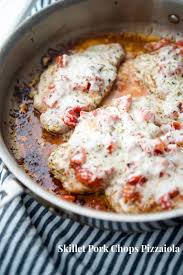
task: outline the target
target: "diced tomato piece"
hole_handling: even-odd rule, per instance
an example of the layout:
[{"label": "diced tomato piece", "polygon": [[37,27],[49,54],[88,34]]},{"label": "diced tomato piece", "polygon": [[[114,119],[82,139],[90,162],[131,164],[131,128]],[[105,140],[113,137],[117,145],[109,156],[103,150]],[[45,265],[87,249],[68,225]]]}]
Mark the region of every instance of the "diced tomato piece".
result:
[{"label": "diced tomato piece", "polygon": [[92,84],[88,81],[87,81],[83,83],[75,83],[73,87],[73,89],[77,91],[81,91],[85,93],[88,93],[90,89],[91,85]]},{"label": "diced tomato piece", "polygon": [[182,128],[182,124],[181,123],[177,121],[173,121],[171,124],[172,127],[176,130],[180,130]]},{"label": "diced tomato piece", "polygon": [[159,143],[155,145],[154,149],[154,153],[157,154],[163,154],[164,153],[166,149],[166,145],[160,140],[160,142]]},{"label": "diced tomato piece", "polygon": [[87,91],[89,91],[91,86],[91,83],[89,81],[87,84]]},{"label": "diced tomato piece", "polygon": [[146,50],[150,51],[154,51],[160,49],[162,47],[167,45],[171,43],[171,40],[167,38],[163,38],[165,39],[161,39],[160,41],[147,43],[144,47]]},{"label": "diced tomato piece", "polygon": [[126,184],[123,188],[123,190],[122,195],[125,202],[125,203],[139,201],[141,198],[141,196],[139,192],[137,191],[136,190],[135,186],[128,184]]},{"label": "diced tomato piece", "polygon": [[79,85],[77,86],[77,90],[80,90],[85,93],[88,93],[90,89],[91,85],[91,84],[88,80],[85,85]]},{"label": "diced tomato piece", "polygon": [[78,117],[80,116],[80,113],[82,109],[81,107],[72,107],[74,108],[69,108],[67,109],[63,119],[64,123],[68,126],[72,128],[73,128],[77,125],[78,121]]},{"label": "diced tomato piece", "polygon": [[81,91],[85,93],[88,93],[92,85],[93,82],[94,86],[94,90],[95,92],[99,92],[103,86],[104,84],[104,80],[101,78],[97,76],[93,77],[91,77],[87,78],[81,82],[80,83],[78,82],[74,83],[73,88],[76,91]]},{"label": "diced tomato piece", "polygon": [[165,174],[165,172],[161,171],[159,175],[159,177],[163,177]]},{"label": "diced tomato piece", "polygon": [[135,175],[131,177],[128,181],[129,184],[131,185],[135,185],[140,184],[141,185],[147,181],[147,178],[145,176],[141,175]]},{"label": "diced tomato piece", "polygon": [[85,184],[90,187],[96,188],[98,189],[102,185],[103,181],[102,179],[95,176],[92,172],[87,169],[83,168],[79,168],[75,169],[75,174],[78,181],[84,184]]},{"label": "diced tomato piece", "polygon": [[166,210],[174,208],[173,207],[173,203],[172,199],[179,195],[179,193],[180,193],[178,189],[175,189],[160,197],[159,202],[162,208]]},{"label": "diced tomato piece", "polygon": [[180,193],[178,189],[177,188],[169,192],[169,195],[171,199],[172,199],[179,195]]},{"label": "diced tomato piece", "polygon": [[59,65],[61,67],[65,67],[68,63],[68,56],[64,54],[65,55],[60,55],[56,57],[55,61],[57,65]]},{"label": "diced tomato piece", "polygon": [[70,166],[72,167],[76,167],[81,165],[85,163],[86,161],[86,152],[84,148],[82,147],[78,147],[72,154],[70,162]]},{"label": "diced tomato piece", "polygon": [[159,200],[160,205],[162,208],[163,209],[167,210],[172,208],[173,207],[172,202],[168,194],[166,194],[162,196]]},{"label": "diced tomato piece", "polygon": [[111,142],[107,148],[107,149],[110,155],[111,154],[117,149],[117,143],[115,142]]},{"label": "diced tomato piece", "polygon": [[176,42],[176,45],[179,46],[183,47],[183,40],[180,40]]},{"label": "diced tomato piece", "polygon": [[76,196],[67,194],[63,195],[65,194],[61,195],[61,198],[67,201],[71,202],[75,202],[76,198]]}]

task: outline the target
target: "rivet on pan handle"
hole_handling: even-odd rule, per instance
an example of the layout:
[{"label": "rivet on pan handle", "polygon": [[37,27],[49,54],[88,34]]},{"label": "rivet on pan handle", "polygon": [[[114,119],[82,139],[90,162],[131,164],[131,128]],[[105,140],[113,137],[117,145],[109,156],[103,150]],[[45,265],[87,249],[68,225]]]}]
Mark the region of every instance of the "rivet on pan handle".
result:
[{"label": "rivet on pan handle", "polygon": [[170,14],[168,17],[169,22],[174,24],[178,24],[180,21],[180,17],[176,14]]},{"label": "rivet on pan handle", "polygon": [[[25,191],[24,189],[17,179],[11,174],[8,174],[5,179],[1,185],[0,186],[0,208],[1,208],[11,201],[16,197],[23,193]],[[6,173],[7,173],[7,171],[5,167],[3,167],[1,172],[1,176],[2,175]]]}]

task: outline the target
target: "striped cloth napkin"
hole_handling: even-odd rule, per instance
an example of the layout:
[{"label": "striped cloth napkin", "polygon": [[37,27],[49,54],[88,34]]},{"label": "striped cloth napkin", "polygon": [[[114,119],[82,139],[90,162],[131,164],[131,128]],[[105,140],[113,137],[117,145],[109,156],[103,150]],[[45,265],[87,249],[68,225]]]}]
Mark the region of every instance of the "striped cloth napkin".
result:
[{"label": "striped cloth napkin", "polygon": [[[86,226],[80,224],[69,219],[64,219],[54,215],[27,194],[25,194],[15,199],[0,211],[0,275],[47,275],[51,274],[58,275],[100,275],[110,274],[115,275],[119,274],[128,275],[155,275],[153,274],[179,275],[183,275],[183,226],[179,226],[165,230],[159,230],[151,232],[128,234],[117,232],[104,231]],[[166,245],[168,247],[178,247],[179,252],[167,252],[149,251],[157,247],[160,248]],[[3,169],[2,163],[0,160],[0,184],[3,184],[4,180],[11,174]],[[37,2],[32,11],[33,13],[52,2],[47,0]],[[72,245],[83,248],[83,253],[73,248],[71,252],[61,252],[64,246],[68,247]],[[110,249],[113,247],[122,249],[115,252]],[[142,245],[146,246],[146,250],[143,252]],[[104,250],[108,247],[108,252]],[[88,250],[91,246],[91,251]]]}]

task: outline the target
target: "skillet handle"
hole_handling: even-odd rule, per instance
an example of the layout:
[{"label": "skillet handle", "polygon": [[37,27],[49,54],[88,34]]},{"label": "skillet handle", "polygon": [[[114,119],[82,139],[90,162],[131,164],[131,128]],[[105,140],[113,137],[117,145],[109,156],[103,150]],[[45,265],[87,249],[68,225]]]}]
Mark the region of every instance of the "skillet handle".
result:
[{"label": "skillet handle", "polygon": [[4,182],[3,180],[0,186],[0,208],[1,208],[7,204],[11,201],[16,197],[23,193],[25,191],[24,189],[17,179],[11,174],[7,175],[7,169],[4,167],[3,167],[0,174],[2,179],[4,176],[5,178]]}]

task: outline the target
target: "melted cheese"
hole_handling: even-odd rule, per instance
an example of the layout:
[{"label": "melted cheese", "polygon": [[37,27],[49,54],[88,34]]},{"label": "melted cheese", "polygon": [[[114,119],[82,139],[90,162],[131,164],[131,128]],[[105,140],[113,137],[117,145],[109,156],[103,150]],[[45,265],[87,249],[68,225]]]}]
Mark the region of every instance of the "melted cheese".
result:
[{"label": "melted cheese", "polygon": [[[34,107],[42,113],[40,119],[44,128],[49,131],[62,133],[73,127],[75,123],[68,123],[72,120],[70,112],[68,117],[67,111],[69,107],[74,112],[75,108],[80,108],[80,110],[91,110],[97,107],[106,94],[110,92],[113,83],[117,75],[117,68],[120,62],[124,58],[124,53],[119,43],[106,45],[101,45],[93,46],[81,53],[74,53],[69,56],[65,55],[56,58],[56,63],[50,65],[48,69],[41,75],[40,82],[38,83],[37,90],[33,92],[34,96]],[[79,115],[79,111],[73,115],[77,116]]]},{"label": "melted cheese", "polygon": [[[177,142],[183,141],[183,130],[176,130],[171,127],[165,134],[161,127],[169,125],[172,121],[170,117],[167,125],[167,118],[165,122],[162,113],[161,104],[157,105],[152,96],[132,100],[129,96],[114,100],[111,106],[101,108],[89,113],[85,113],[81,115],[79,123],[68,142],[55,150],[50,157],[49,161],[49,165],[56,177],[63,181],[64,186],[68,191],[77,192],[96,191],[96,189],[80,183],[75,177],[74,169],[70,168],[70,162],[72,154],[77,148],[84,148],[86,155],[86,159],[81,167],[92,173],[96,178],[105,178],[105,185],[101,186],[105,191],[113,207],[117,212],[132,211],[133,206],[137,211],[138,207],[145,209],[151,206],[152,201],[158,203],[161,197],[171,191],[177,189],[183,194],[183,153],[180,147],[177,146]],[[140,193],[141,201],[137,204],[135,200],[126,202],[123,197],[123,189],[130,179],[137,175],[143,175],[146,179],[146,183],[136,185],[135,190]],[[168,150],[157,154],[154,148],[162,142],[167,146]],[[114,147],[111,153],[109,150],[112,143]],[[157,124],[162,123],[158,127]]]},{"label": "melted cheese", "polygon": [[157,206],[163,209],[170,209],[173,205],[172,201],[174,197],[183,195],[183,153],[182,149],[183,139],[183,112],[182,103],[183,80],[182,73],[183,63],[181,49],[172,44],[149,54],[143,54],[132,60],[127,63],[134,68],[135,80],[141,81],[142,85],[147,88],[148,96],[137,98],[131,98],[131,96],[126,96],[116,99],[108,106],[100,108],[88,113],[82,112],[77,126],[67,143],[60,146],[52,153],[49,159],[49,166],[55,177],[62,181],[65,188],[69,191],[78,193],[89,192],[95,192],[102,189],[105,193],[113,208],[117,212],[137,212],[148,211]]},{"label": "melted cheese", "polygon": [[179,102],[182,102],[183,80],[183,63],[182,48],[177,47],[177,46],[173,44],[161,48],[157,51],[147,54],[140,55],[131,62],[135,68],[136,72],[136,78],[143,82],[149,90],[149,93],[155,94],[159,98],[165,99],[162,103],[165,116],[170,116],[174,113],[179,111],[177,106]]}]

